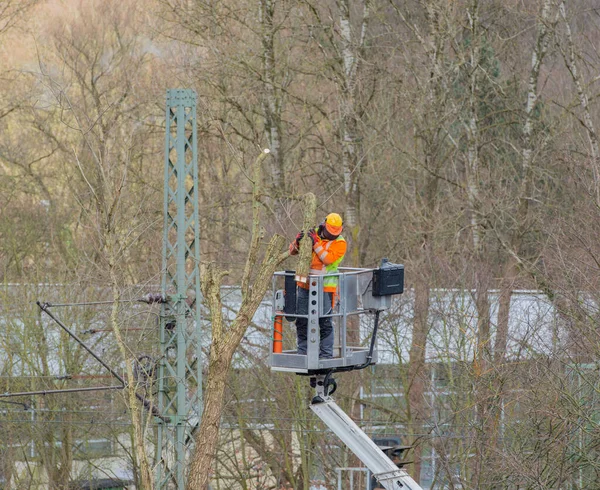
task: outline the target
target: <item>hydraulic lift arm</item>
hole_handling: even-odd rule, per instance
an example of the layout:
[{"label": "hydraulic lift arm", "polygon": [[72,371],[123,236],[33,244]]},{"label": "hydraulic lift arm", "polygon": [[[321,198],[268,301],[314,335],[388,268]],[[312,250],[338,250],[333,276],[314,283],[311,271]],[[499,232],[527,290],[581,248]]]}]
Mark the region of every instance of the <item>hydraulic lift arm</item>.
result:
[{"label": "hydraulic lift arm", "polygon": [[332,398],[324,394],[328,391],[327,384],[320,379],[317,383],[317,395],[313,399],[310,408],[370,470],[383,487],[387,490],[422,490],[421,486],[412,479],[405,470],[398,468],[384,453],[352,420],[335,402]]}]

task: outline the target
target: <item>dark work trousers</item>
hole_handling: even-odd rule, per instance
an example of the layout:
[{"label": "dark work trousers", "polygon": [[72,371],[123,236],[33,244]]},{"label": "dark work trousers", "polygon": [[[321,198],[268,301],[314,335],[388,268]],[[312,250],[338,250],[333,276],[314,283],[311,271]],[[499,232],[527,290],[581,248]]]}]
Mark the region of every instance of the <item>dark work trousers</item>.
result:
[{"label": "dark work trousers", "polygon": [[[320,337],[320,348],[319,357],[327,359],[333,357],[334,331],[331,317],[319,317]],[[297,354],[307,355],[307,330],[308,318],[296,318],[296,324],[298,345]],[[297,289],[297,314],[308,314],[309,296],[309,290],[299,287]],[[322,292],[323,310],[325,314],[332,314],[332,299],[333,293],[327,292]]]}]

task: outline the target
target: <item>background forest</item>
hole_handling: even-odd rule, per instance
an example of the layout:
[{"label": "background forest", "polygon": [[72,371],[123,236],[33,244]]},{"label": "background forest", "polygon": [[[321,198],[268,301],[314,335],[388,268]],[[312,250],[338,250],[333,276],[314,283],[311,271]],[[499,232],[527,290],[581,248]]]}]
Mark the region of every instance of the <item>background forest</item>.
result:
[{"label": "background forest", "polygon": [[[333,211],[343,214],[349,249],[344,266],[374,267],[383,256],[406,266],[409,336],[394,330],[394,315],[386,319],[396,362],[348,377],[337,398],[376,432],[393,433],[414,447],[407,469],[428,488],[471,489],[595,489],[600,481],[600,335],[597,327],[600,286],[600,148],[596,126],[600,124],[600,8],[595,0],[0,0],[0,280],[0,392],[68,386],[56,373],[86,374],[85,355],[45,326],[34,304],[37,299],[70,302],[136,297],[160,283],[164,169],[165,93],[168,88],[192,88],[197,92],[201,258],[230,271],[228,286],[239,284],[251,234],[251,166],[263,147],[271,149],[263,196],[267,235],[281,234],[291,241],[303,223],[300,197],[309,190],[317,195],[320,218]],[[237,369],[230,382],[214,488],[308,489],[317,479],[336,489],[336,467],[357,465],[347,453],[328,444],[330,438],[305,409],[309,393],[304,381],[269,373],[263,359],[251,359],[252,370]],[[41,478],[53,489],[96,471],[90,464],[74,476],[77,441],[103,437],[122,447],[132,479],[139,485],[138,456],[116,435],[129,432],[125,398],[113,393],[103,423],[93,423],[89,397],[60,395],[33,399],[36,410],[0,402],[0,485],[37,489]],[[534,354],[510,350],[515,298],[526,290],[552,309],[550,348]],[[152,314],[131,311],[119,320],[127,327],[118,352],[110,331],[94,338],[95,345],[120,360],[154,350],[148,331],[157,332]],[[453,331],[471,331],[469,355],[447,353],[430,360],[425,349],[435,321]],[[74,308],[67,315],[81,331],[98,330],[108,321],[110,309]],[[435,307],[442,291],[457,291],[473,305],[454,317]],[[33,440],[38,447],[25,473],[14,470]],[[62,353],[58,369],[50,358],[54,348]],[[256,427],[269,423],[269,435]]]}]

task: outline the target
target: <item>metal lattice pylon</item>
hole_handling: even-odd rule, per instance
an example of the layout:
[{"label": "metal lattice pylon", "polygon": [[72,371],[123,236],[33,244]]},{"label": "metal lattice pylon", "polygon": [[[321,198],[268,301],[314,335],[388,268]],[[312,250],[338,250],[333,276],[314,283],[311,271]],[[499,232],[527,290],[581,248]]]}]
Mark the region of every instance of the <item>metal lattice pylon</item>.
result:
[{"label": "metal lattice pylon", "polygon": [[197,96],[193,90],[167,90],[166,115],[163,258],[161,292],[166,301],[162,306],[160,320],[160,338],[161,358],[158,371],[158,409],[167,420],[157,419],[158,425],[156,485],[158,489],[185,489],[186,459],[192,442],[192,430],[199,422],[202,406],[201,352],[200,337],[200,310],[196,300],[200,300],[199,262],[200,258],[199,229],[197,148],[196,105]]}]

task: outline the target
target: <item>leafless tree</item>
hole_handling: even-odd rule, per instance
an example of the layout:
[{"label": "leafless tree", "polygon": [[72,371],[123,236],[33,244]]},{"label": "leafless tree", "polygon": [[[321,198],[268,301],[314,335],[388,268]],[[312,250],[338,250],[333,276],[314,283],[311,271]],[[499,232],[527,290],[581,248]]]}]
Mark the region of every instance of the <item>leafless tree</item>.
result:
[{"label": "leafless tree", "polygon": [[242,300],[235,319],[227,329],[223,317],[223,309],[220,292],[223,278],[228,273],[218,269],[214,263],[209,263],[203,271],[203,294],[206,299],[211,316],[211,345],[208,362],[208,371],[204,393],[204,406],[202,420],[196,438],[196,447],[190,467],[187,486],[191,488],[205,489],[208,485],[218,443],[220,421],[223,413],[224,397],[227,379],[233,357],[255,313],[263,298],[272,276],[279,264],[290,254],[282,251],[284,240],[282,236],[274,236],[270,241],[259,264],[259,255],[264,232],[261,223],[260,205],[262,162],[268,154],[268,150],[264,150],[254,163],[253,182],[253,215],[252,232],[248,254],[241,285]]}]

